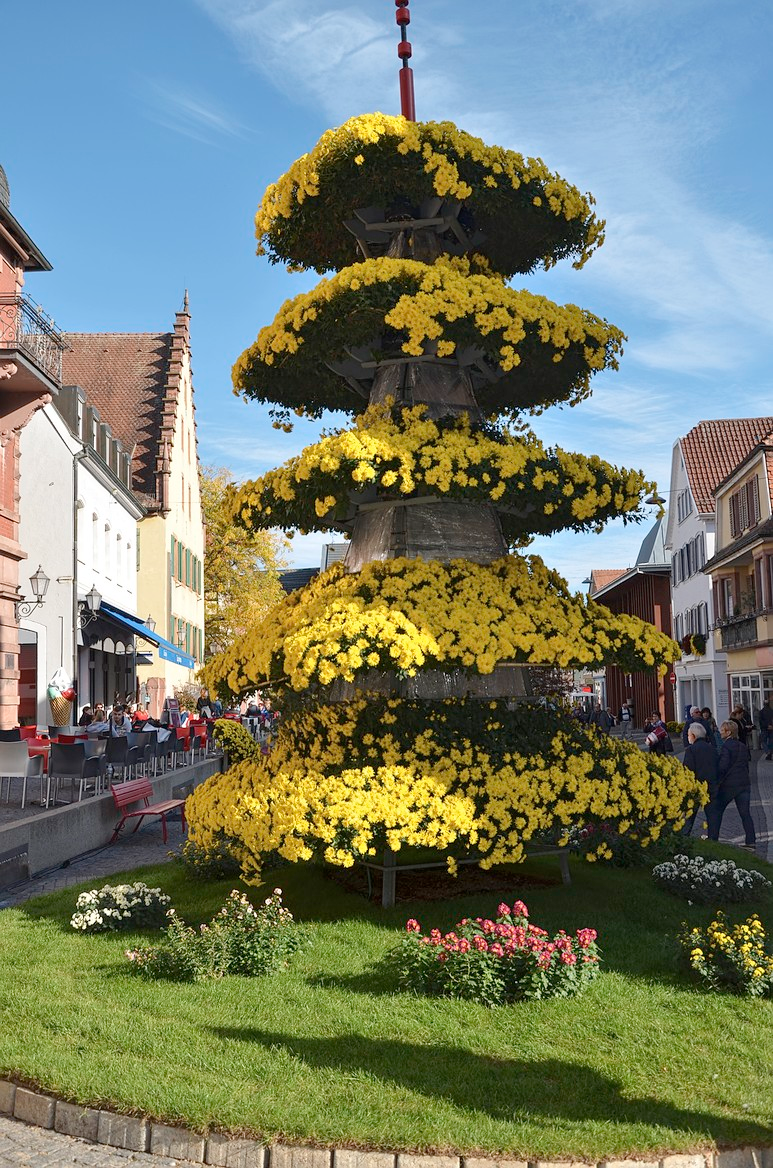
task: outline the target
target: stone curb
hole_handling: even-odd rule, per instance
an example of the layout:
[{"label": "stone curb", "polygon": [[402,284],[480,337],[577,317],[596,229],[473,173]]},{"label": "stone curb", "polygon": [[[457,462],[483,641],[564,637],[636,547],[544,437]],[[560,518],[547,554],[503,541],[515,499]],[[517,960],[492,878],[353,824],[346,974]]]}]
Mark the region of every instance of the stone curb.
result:
[{"label": "stone curb", "polygon": [[457,1155],[442,1155],[311,1147],[280,1144],[264,1145],[258,1141],[229,1137],[220,1133],[204,1136],[186,1129],[152,1122],[145,1118],[98,1110],[60,1100],[0,1078],[0,1114],[37,1126],[95,1143],[220,1168],[773,1168],[773,1147],[750,1147],[707,1153],[667,1155],[656,1161],[631,1159],[594,1162],[564,1161],[526,1161]]}]

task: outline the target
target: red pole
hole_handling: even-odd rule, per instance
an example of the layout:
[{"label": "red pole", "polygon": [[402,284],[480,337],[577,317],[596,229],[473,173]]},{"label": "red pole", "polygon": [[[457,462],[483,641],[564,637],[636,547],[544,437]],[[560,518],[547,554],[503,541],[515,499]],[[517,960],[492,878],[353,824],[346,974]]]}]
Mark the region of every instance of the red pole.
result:
[{"label": "red pole", "polygon": [[407,120],[416,121],[413,75],[413,71],[408,63],[412,55],[412,46],[407,37],[407,27],[410,22],[409,0],[395,0],[396,8],[396,21],[401,31],[401,39],[398,45],[398,56],[401,60],[402,66],[399,73],[401,105],[401,113]]}]

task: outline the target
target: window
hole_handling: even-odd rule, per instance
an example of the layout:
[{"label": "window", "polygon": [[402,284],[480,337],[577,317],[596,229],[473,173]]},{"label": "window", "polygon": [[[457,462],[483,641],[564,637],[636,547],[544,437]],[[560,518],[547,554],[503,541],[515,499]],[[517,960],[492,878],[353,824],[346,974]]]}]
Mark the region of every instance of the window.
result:
[{"label": "window", "polygon": [[172,535],[171,540],[170,569],[170,574],[173,579],[176,577],[176,539]]},{"label": "window", "polygon": [[757,525],[760,518],[759,487],[758,477],[756,475],[729,497],[730,526],[732,538],[738,538],[744,531]]},{"label": "window", "polygon": [[111,572],[111,529],[109,524],[105,524],[104,529],[104,561],[103,570],[106,576],[110,576]]},{"label": "window", "polygon": [[689,488],[679,492],[677,496],[677,515],[679,523],[683,522],[692,512],[692,500]]}]

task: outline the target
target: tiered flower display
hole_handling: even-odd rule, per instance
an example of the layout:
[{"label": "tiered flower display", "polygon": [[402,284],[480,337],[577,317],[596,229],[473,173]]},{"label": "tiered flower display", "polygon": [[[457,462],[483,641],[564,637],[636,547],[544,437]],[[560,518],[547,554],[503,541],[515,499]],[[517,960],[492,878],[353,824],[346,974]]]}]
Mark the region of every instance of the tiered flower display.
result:
[{"label": "tiered flower display", "polygon": [[484,143],[446,124],[370,114],[329,132],[266,193],[256,218],[260,253],[295,267],[336,273],[286,304],[234,366],[234,386],[246,398],[271,403],[278,426],[289,426],[291,412],[316,418],[329,409],[355,414],[353,427],[330,433],[279,469],[233,491],[233,511],[244,526],[346,531],[351,541],[346,560],[288,598],[208,667],[207,683],[243,693],[269,682],[282,689],[286,714],[273,752],[210,779],[189,801],[190,830],[201,845],[228,837],[248,872],[272,852],[293,860],[320,856],[339,865],[412,844],[441,849],[450,863],[473,850],[486,865],[520,858],[530,838],[601,820],[650,839],[681,820],[704,792],[676,761],[597,737],[556,712],[528,702],[528,666],[664,668],[679,656],[678,646],[653,627],[576,595],[537,558],[512,553],[538,532],[597,530],[613,515],[637,521],[648,484],[642,473],[541,444],[526,420],[556,401],[575,405],[589,394],[592,374],[616,366],[624,337],[614,326],[584,310],[510,288],[507,279],[570,256],[579,268],[604,238],[592,201],[537,161]]}]

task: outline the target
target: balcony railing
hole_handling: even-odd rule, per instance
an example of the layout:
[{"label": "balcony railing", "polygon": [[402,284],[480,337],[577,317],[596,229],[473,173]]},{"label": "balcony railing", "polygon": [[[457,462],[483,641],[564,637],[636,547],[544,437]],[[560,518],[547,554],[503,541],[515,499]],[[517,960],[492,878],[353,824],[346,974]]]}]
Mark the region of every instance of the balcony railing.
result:
[{"label": "balcony railing", "polygon": [[715,626],[720,628],[722,649],[731,649],[755,643],[758,639],[757,619],[755,615],[746,615],[735,618],[727,618]]},{"label": "balcony railing", "polygon": [[62,354],[68,347],[62,335],[51,320],[40,307],[35,306],[27,295],[13,296],[0,296],[0,349],[17,349],[29,358],[35,366],[57,384],[61,386],[62,374]]}]

